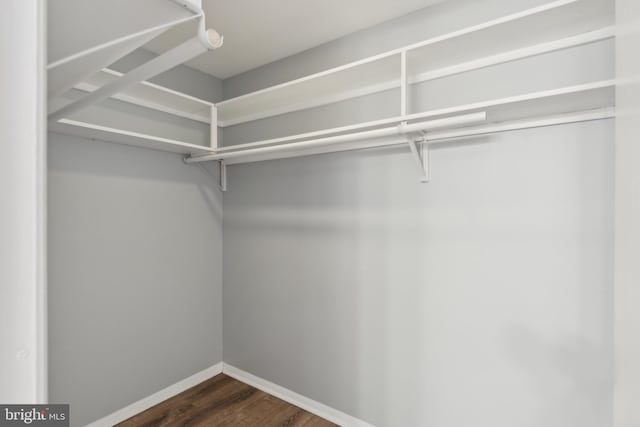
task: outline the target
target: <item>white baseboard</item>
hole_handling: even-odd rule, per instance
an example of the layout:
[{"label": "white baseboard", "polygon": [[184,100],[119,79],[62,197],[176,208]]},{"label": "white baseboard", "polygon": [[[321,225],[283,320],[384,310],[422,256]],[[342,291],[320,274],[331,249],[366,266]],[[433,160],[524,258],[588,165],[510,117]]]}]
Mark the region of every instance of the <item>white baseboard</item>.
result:
[{"label": "white baseboard", "polygon": [[87,425],[86,427],[111,427],[172,397],[218,374],[223,373],[240,381],[285,401],[322,418],[344,427],[374,427],[373,425],[285,388],[227,364],[221,362],[180,381],[111,414]]},{"label": "white baseboard", "polygon": [[256,388],[327,420],[344,427],[374,427],[373,425],[347,414],[325,405],[285,388],[237,368],[225,363],[223,366],[223,373],[240,381]]},{"label": "white baseboard", "polygon": [[161,390],[155,393],[113,413],[89,424],[85,427],[111,427],[133,416],[198,384],[216,375],[222,373],[224,363],[220,362],[193,375]]}]

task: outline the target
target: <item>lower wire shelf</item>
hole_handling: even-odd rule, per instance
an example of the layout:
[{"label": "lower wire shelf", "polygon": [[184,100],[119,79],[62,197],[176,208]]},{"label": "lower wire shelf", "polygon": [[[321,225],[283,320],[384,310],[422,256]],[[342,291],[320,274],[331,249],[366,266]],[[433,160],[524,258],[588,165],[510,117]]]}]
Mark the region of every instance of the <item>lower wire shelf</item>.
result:
[{"label": "lower wire shelf", "polygon": [[[421,131],[421,123],[433,129],[426,129],[426,140],[449,139],[518,129],[610,118],[614,116],[615,96],[615,80],[604,80],[468,104],[437,109],[387,119],[296,135],[217,148],[214,153],[190,155],[186,163],[216,160],[223,160],[227,165],[331,152],[399,144],[408,139],[402,135],[402,122]],[[379,126],[391,124],[398,127],[398,133],[380,134],[387,129]],[[481,125],[475,119],[468,122],[461,119],[484,113]],[[446,122],[446,129],[434,129],[429,123]],[[389,137],[384,141],[380,137]]]},{"label": "lower wire shelf", "polygon": [[70,135],[78,136],[90,139],[112,142],[128,145],[187,155],[201,155],[214,153],[212,149],[208,147],[165,138],[134,132],[78,121],[66,119],[63,119],[49,124],[49,131]]}]

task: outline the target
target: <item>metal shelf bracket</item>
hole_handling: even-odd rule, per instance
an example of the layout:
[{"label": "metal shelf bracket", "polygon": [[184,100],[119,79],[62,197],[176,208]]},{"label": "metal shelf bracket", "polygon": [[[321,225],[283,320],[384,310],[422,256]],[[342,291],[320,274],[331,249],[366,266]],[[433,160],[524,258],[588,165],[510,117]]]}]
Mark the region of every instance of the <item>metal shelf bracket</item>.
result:
[{"label": "metal shelf bracket", "polygon": [[219,163],[219,187],[222,192],[226,192],[227,190],[227,166],[224,160],[220,160]]},{"label": "metal shelf bracket", "polygon": [[[406,134],[407,138],[407,143],[410,149],[413,158],[418,169],[419,176],[421,183],[427,183],[430,181],[429,160],[429,148],[425,136],[427,132],[423,130],[418,133],[410,133]],[[402,121],[398,127],[404,134],[404,129],[407,125],[407,121]]]},{"label": "metal shelf bracket", "polygon": [[215,180],[217,181],[219,190],[226,193],[227,189],[227,166],[223,159],[218,161],[219,165],[219,173],[217,177],[208,169],[200,163],[195,163],[198,168]]},{"label": "metal shelf bracket", "polygon": [[417,167],[419,176],[420,182],[425,183],[430,182],[430,166],[429,145],[424,137],[425,136],[408,136],[407,141],[413,158]]}]

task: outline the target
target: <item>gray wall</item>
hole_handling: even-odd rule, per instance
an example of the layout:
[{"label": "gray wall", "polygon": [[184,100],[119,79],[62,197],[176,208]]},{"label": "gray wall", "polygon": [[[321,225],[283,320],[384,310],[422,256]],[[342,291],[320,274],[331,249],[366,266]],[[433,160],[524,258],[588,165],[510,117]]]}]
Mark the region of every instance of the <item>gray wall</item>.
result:
[{"label": "gray wall", "polygon": [[640,167],[640,146],[637,139],[640,134],[640,59],[637,54],[637,48],[640,44],[640,2],[633,0],[616,0],[616,6],[618,31],[616,52],[618,85],[617,90],[616,150],[616,244],[615,323],[616,327],[615,346],[616,387],[615,392],[615,427],[632,427],[640,425],[640,406],[638,402],[640,394],[640,341],[637,334],[640,329],[640,286],[640,264],[637,257],[640,252]]},{"label": "gray wall", "polygon": [[[194,166],[185,165],[179,155],[54,134],[49,134],[49,295],[50,401],[71,403],[72,426],[80,426],[109,414],[222,360],[222,197],[215,180]],[[154,79],[158,83],[212,101],[222,99],[220,80],[185,67],[178,67]],[[124,72],[153,55],[139,50],[113,67]]]},{"label": "gray wall", "polygon": [[420,185],[406,150],[357,152],[243,165],[230,167],[229,192],[224,195],[224,361],[379,426],[486,427],[536,426],[601,427],[611,426],[612,282],[613,123],[607,122],[518,132],[480,139],[471,144],[438,148],[432,152],[433,183]]},{"label": "gray wall", "polygon": [[[90,422],[224,359],[228,363],[379,426],[515,426],[610,427],[612,411],[613,121],[606,121],[497,135],[439,147],[432,153],[433,183],[420,185],[406,148],[344,153],[231,167],[222,226],[222,197],[211,178],[175,155],[51,134],[49,160],[50,349],[51,401],[70,402],[74,426]],[[539,0],[456,0],[413,14],[226,80],[223,84],[201,73],[181,67],[155,79],[157,83],[211,100],[233,96],[543,2]],[[426,108],[536,90],[612,76],[612,44],[607,42],[419,86],[412,95],[416,107]],[[392,92],[226,129],[224,143],[241,142],[394,113],[380,107],[398,96]],[[125,71],[152,54],[140,50],[113,67]]]},{"label": "gray wall", "polygon": [[[613,121],[598,122],[507,133],[435,148],[431,158],[433,183],[420,185],[407,148],[364,151],[230,166],[229,190],[224,197],[224,361],[379,426],[457,427],[466,425],[500,427],[525,426],[608,427],[612,421]],[[606,42],[433,82],[415,89],[414,104],[426,109],[613,77],[613,44]],[[430,13],[417,13],[224,81],[228,97],[351,59],[428,36],[429,32],[466,24],[470,15],[481,21],[500,3],[459,1],[435,6]],[[310,110],[225,129],[226,145],[339,123],[373,117],[394,94],[388,93],[362,100]],[[503,6],[518,9],[536,2],[502,2]]]},{"label": "gray wall", "polygon": [[222,360],[221,268],[222,242],[222,199],[214,180],[197,168],[184,164],[178,155],[54,134],[49,134],[49,294],[50,401],[71,403],[72,426],[84,425],[187,377]]}]

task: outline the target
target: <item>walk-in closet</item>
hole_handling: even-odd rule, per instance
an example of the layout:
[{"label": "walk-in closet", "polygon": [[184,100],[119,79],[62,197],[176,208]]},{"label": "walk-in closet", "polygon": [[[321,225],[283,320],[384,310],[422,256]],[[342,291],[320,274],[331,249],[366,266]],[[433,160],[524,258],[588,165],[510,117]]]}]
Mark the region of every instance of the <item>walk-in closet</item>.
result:
[{"label": "walk-in closet", "polygon": [[636,0],[237,0],[7,0],[0,18],[1,100],[0,211],[0,425],[119,426],[579,427],[640,427],[640,109],[640,3]]}]

